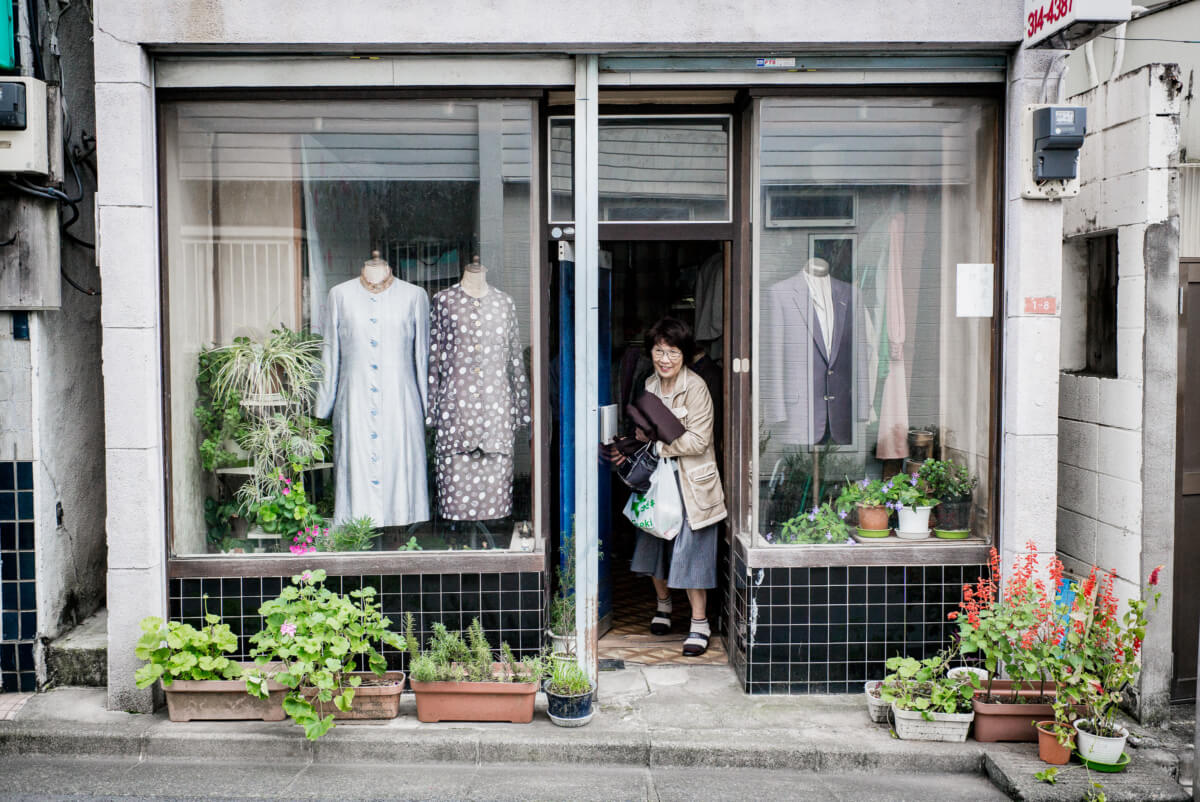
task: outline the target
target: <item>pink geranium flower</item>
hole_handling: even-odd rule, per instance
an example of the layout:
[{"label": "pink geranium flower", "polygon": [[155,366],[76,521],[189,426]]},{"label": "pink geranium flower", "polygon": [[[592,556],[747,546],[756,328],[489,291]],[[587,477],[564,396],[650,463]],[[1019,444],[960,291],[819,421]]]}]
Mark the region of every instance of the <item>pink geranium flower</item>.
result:
[{"label": "pink geranium flower", "polygon": [[280,631],[284,636],[294,636],[296,632],[297,628],[295,624],[290,622],[286,622],[281,625]]}]

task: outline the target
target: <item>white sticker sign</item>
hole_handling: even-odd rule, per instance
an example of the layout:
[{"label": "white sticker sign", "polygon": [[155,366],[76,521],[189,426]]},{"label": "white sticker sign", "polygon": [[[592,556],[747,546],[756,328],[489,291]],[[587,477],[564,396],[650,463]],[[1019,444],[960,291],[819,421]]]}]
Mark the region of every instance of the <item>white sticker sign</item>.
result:
[{"label": "white sticker sign", "polygon": [[957,265],[956,284],[956,317],[980,317],[991,318],[993,313],[994,264],[983,264],[961,263]]}]

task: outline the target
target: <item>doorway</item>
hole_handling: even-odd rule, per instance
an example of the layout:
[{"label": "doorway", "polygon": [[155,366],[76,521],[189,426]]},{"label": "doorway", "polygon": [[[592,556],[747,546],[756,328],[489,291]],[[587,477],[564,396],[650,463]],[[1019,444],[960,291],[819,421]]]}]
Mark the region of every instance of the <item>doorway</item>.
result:
[{"label": "doorway", "polygon": [[[601,265],[607,268],[610,297],[607,326],[602,332],[600,363],[608,369],[600,376],[601,392],[615,408],[618,432],[633,433],[624,410],[654,371],[644,347],[645,332],[657,321],[669,315],[689,325],[696,340],[696,356],[689,367],[705,379],[714,403],[714,435],[718,464],[724,466],[724,307],[730,250],[729,243],[718,240],[601,240]],[[608,524],[600,536],[610,586],[600,594],[611,599],[611,623],[598,642],[598,658],[608,664],[725,664],[724,617],[728,587],[728,561],[723,525],[718,528],[717,586],[709,590],[707,603],[708,619],[713,630],[706,653],[699,657],[683,657],[681,648],[689,630],[690,606],[684,590],[672,590],[673,612],[669,634],[653,636],[648,629],[656,608],[654,589],[648,577],[634,574],[630,566],[637,534],[622,512],[631,491],[612,479],[607,508],[600,517]]]},{"label": "doorway", "polygon": [[[1200,563],[1200,530],[1194,523],[1200,515],[1200,259],[1180,259],[1180,276],[1184,316],[1180,321],[1179,350],[1177,448],[1177,487],[1174,552],[1174,587],[1178,589],[1195,587]],[[1197,622],[1200,618],[1200,593],[1176,592],[1173,601],[1174,684],[1172,698],[1177,701],[1197,699]]]}]

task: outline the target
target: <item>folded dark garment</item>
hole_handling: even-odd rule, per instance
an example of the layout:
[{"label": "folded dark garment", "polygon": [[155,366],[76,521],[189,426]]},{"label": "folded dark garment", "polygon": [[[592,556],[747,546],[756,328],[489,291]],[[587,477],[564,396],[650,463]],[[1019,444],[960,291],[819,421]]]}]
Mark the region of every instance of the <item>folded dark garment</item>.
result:
[{"label": "folded dark garment", "polygon": [[632,436],[620,436],[610,444],[621,454],[628,457],[634,455],[646,444]]},{"label": "folded dark garment", "polygon": [[656,440],[669,444],[673,442],[687,430],[671,410],[654,394],[646,392],[637,397],[631,404],[626,405],[625,411],[634,424]]}]

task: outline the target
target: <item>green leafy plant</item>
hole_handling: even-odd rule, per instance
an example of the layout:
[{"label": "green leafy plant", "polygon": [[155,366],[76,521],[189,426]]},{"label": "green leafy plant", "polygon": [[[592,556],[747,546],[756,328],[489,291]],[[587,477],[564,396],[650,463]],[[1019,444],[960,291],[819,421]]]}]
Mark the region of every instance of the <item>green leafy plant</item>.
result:
[{"label": "green leafy plant", "polygon": [[850,527],[844,522],[848,514],[845,510],[837,511],[827,502],[808,511],[802,511],[794,517],[784,522],[775,543],[784,544],[836,544],[845,543],[850,537]]},{"label": "green leafy plant", "polygon": [[[324,705],[331,703],[340,711],[349,711],[361,679],[350,672],[368,670],[382,677],[388,665],[377,647],[384,644],[403,651],[406,641],[390,629],[391,621],[382,615],[375,601],[376,591],[370,586],[351,592],[348,597],[334,592],[323,586],[327,574],[322,570],[307,570],[291,578],[292,584],[284,588],[278,597],[263,603],[258,612],[264,619],[264,628],[250,639],[254,647],[250,653],[258,665],[279,662],[284,669],[273,678],[290,689],[283,702],[284,710],[293,721],[303,727],[307,738],[316,740],[333,726],[333,714],[324,715]],[[265,682],[247,682],[252,694],[261,698],[268,698]],[[302,693],[305,688],[316,688],[316,708]]]},{"label": "green leafy plant", "polygon": [[343,552],[364,551],[372,549],[376,539],[382,534],[375,526],[374,522],[368,515],[341,523],[331,529],[320,531],[313,539],[313,545],[318,552]]},{"label": "green leafy plant", "polygon": [[973,477],[966,467],[947,460],[928,459],[922,464],[917,475],[926,485],[929,495],[942,501],[966,500],[970,498],[978,481],[978,477]]},{"label": "green leafy plant", "polygon": [[886,676],[880,690],[882,700],[895,704],[898,709],[921,713],[923,719],[933,720],[933,713],[963,713],[972,711],[972,700],[979,683],[978,678],[970,673],[953,677],[946,676],[946,671],[956,651],[951,648],[924,660],[900,656],[889,658],[885,664],[891,673]]},{"label": "green leafy plant", "polygon": [[306,492],[302,481],[280,476],[280,491],[258,502],[253,502],[248,505],[247,516],[266,532],[293,539],[296,533],[311,527],[320,525],[324,522],[307,498]]},{"label": "green leafy plant", "polygon": [[419,640],[415,634],[413,615],[408,613],[405,624],[405,641],[408,645],[410,661],[409,666],[412,680],[420,682],[456,681],[479,682],[539,682],[547,670],[547,661],[540,655],[517,660],[507,643],[501,644],[499,661],[495,656],[478,618],[473,619],[464,637],[459,631],[449,631],[441,622],[432,624],[432,635],[425,650],[419,648]]},{"label": "green leafy plant", "polygon": [[280,493],[284,486],[284,479],[294,479],[326,457],[333,433],[329,427],[306,415],[287,417],[280,413],[275,413],[251,424],[245,429],[241,442],[249,454],[253,471],[249,479],[238,489],[238,497],[247,507]]},{"label": "green leafy plant", "polygon": [[220,348],[204,348],[198,356],[197,381],[198,398],[193,413],[199,425],[201,438],[199,448],[202,466],[206,471],[246,463],[246,455],[235,450],[249,422],[242,409],[239,396],[235,393],[226,394],[218,398],[213,387],[214,374],[226,358]]},{"label": "green leafy plant", "polygon": [[591,690],[592,685],[587,675],[575,661],[555,661],[546,687],[547,691],[563,696],[575,696],[587,693]]},{"label": "green leafy plant", "polygon": [[1058,769],[1055,767],[1050,767],[1034,773],[1034,778],[1039,781],[1049,784],[1056,784]]},{"label": "green leafy plant", "polygon": [[148,662],[135,671],[135,683],[138,688],[146,688],[161,679],[163,686],[170,686],[174,680],[201,680],[234,679],[243,676],[243,667],[226,656],[237,651],[238,639],[227,624],[221,623],[219,616],[205,613],[206,625],[200,629],[184,623],[173,621],[164,623],[163,619],[153,616],[144,618],[140,623],[142,633],[134,649],[138,658]]},{"label": "green leafy plant", "polygon": [[204,504],[204,515],[208,542],[223,550],[231,537],[233,529],[232,521],[239,515],[239,505],[232,501],[221,501],[213,497],[206,497]]},{"label": "green leafy plant", "polygon": [[415,535],[414,535],[404,544],[396,547],[396,551],[422,551],[423,549]]},{"label": "green leafy plant", "polygon": [[909,475],[900,475],[890,478],[883,486],[886,505],[898,511],[902,508],[914,509],[918,507],[931,506],[937,504],[937,499],[930,496],[925,485],[917,473]]},{"label": "green leafy plant", "polygon": [[879,479],[863,479],[856,482],[848,482],[834,504],[839,511],[850,512],[856,505],[871,506],[883,506],[888,502],[887,489],[883,481]]},{"label": "green leafy plant", "polygon": [[257,409],[280,409],[290,416],[306,413],[311,407],[321,373],[322,337],[303,331],[293,331],[283,327],[272,331],[266,342],[255,342],[247,337],[237,337],[231,344],[213,350],[214,365],[212,383],[214,398],[224,401],[236,396],[253,415]]}]

